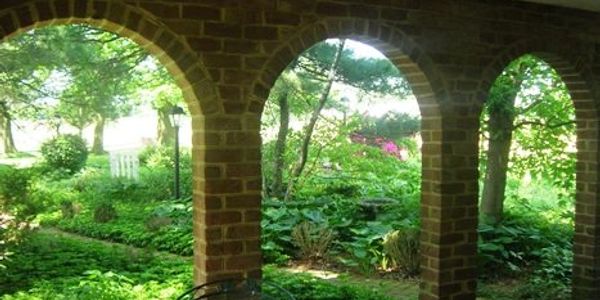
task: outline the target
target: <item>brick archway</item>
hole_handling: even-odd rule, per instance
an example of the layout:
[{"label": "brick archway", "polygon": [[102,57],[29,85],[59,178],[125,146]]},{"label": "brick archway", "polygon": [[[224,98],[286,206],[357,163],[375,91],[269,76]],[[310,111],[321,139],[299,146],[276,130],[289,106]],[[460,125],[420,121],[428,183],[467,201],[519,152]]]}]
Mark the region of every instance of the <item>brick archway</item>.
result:
[{"label": "brick archway", "polygon": [[564,41],[560,45],[553,42],[530,40],[515,44],[495,59],[486,69],[480,90],[482,96],[487,95],[495,79],[500,75],[506,66],[516,59],[526,54],[531,54],[537,56],[551,66],[559,75],[568,88],[575,109],[576,121],[577,148],[576,179],[576,196],[575,203],[576,211],[575,222],[573,280],[573,299],[592,299],[600,293],[600,206],[598,200],[600,196],[598,175],[600,171],[598,162],[599,156],[600,119],[598,108],[598,91],[594,89],[592,73],[590,67],[592,63],[587,59],[590,53],[585,53],[594,48],[577,41]]},{"label": "brick archway", "polygon": [[[254,82],[253,95],[254,106],[262,106],[268,97],[271,88],[281,73],[293,59],[315,44],[330,38],[347,38],[359,41],[375,48],[381,52],[405,75],[416,98],[421,112],[423,144],[422,151],[421,225],[421,299],[442,299],[451,293],[456,297],[474,297],[475,289],[475,254],[474,239],[476,228],[471,211],[474,204],[452,199],[443,199],[442,193],[453,184],[444,178],[444,162],[443,140],[450,139],[452,134],[444,134],[442,118],[443,114],[441,101],[446,99],[448,90],[444,79],[429,58],[412,39],[396,28],[373,21],[338,19],[326,19],[304,27],[275,50],[271,59],[266,62],[258,79]],[[452,236],[452,239],[445,238],[444,235]]]},{"label": "brick archway", "polygon": [[[206,156],[202,150],[212,137],[205,132],[205,127],[214,127],[214,116],[223,111],[216,89],[196,52],[192,51],[186,41],[174,33],[158,19],[142,9],[111,0],[99,1],[57,1],[37,0],[11,3],[0,8],[0,36],[5,40],[15,35],[32,29],[46,26],[85,23],[117,34],[130,39],[148,51],[165,66],[182,91],[188,109],[192,118],[192,150],[194,183],[204,179],[208,171],[203,167]],[[195,252],[199,245],[205,244],[206,236],[202,231],[204,221],[198,212],[204,208],[205,196],[203,186],[193,184]],[[205,280],[207,266],[201,258],[195,255],[194,276],[197,281]]]}]

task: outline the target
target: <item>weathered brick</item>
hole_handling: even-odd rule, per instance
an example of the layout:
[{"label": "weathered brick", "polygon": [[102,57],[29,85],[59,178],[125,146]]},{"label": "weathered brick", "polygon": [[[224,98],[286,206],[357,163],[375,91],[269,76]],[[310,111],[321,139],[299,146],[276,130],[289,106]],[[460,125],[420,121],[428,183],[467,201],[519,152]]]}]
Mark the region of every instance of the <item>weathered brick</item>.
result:
[{"label": "weathered brick", "polygon": [[254,195],[229,196],[226,197],[226,208],[230,209],[239,208],[259,208],[261,204],[261,196],[258,194]]},{"label": "weathered brick", "polygon": [[248,39],[259,40],[276,40],[278,37],[278,28],[271,26],[245,26],[244,29],[244,37]]},{"label": "weathered brick", "polygon": [[242,30],[240,25],[234,24],[216,23],[208,22],[204,24],[204,33],[206,36],[217,37],[240,38],[242,35]]},{"label": "weathered brick", "polygon": [[221,10],[218,8],[205,6],[189,5],[184,5],[182,8],[182,17],[191,19],[196,20],[206,20],[219,21],[221,18]]},{"label": "weathered brick", "polygon": [[234,211],[218,211],[216,212],[210,212],[205,215],[205,221],[206,225],[226,225],[240,223],[242,219],[241,218],[241,213]]},{"label": "weathered brick", "polygon": [[192,49],[193,50],[203,52],[215,52],[223,50],[222,41],[220,40],[209,38],[201,38],[191,37],[187,39],[188,43]]},{"label": "weathered brick", "polygon": [[260,224],[256,223],[251,225],[237,225],[229,226],[226,231],[226,238],[231,239],[244,239],[255,238],[259,237],[261,229]]},{"label": "weathered brick", "polygon": [[145,2],[141,4],[142,8],[159,17],[163,18],[174,19],[179,18],[180,14],[180,8],[178,4],[174,4],[156,3],[149,2],[147,3]]},{"label": "weathered brick", "polygon": [[276,25],[296,25],[300,24],[301,20],[300,16],[296,13],[283,12],[279,11],[274,11],[270,12],[265,12],[265,19],[267,24]]}]

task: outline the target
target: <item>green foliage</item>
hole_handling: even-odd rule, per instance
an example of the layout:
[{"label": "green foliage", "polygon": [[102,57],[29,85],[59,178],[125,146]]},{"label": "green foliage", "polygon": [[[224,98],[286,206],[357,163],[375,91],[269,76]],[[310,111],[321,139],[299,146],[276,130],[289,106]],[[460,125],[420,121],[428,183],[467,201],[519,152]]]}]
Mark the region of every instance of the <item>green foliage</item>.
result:
[{"label": "green foliage", "polygon": [[5,260],[12,253],[11,249],[22,240],[25,235],[30,228],[30,224],[32,220],[42,207],[34,198],[30,196],[29,189],[31,176],[28,170],[17,169],[6,165],[0,165],[0,269],[2,268]]},{"label": "green foliage", "polygon": [[409,115],[405,113],[388,112],[388,113],[378,118],[366,116],[361,127],[362,127],[359,131],[361,134],[371,136],[379,136],[395,140],[416,134],[420,131],[420,118]]},{"label": "green foliage", "polygon": [[192,264],[190,260],[153,254],[149,252],[135,252],[119,246],[109,246],[97,241],[76,239],[68,236],[47,232],[38,232],[20,246],[19,250],[8,263],[5,271],[0,273],[0,292],[2,300],[15,299],[65,299],[159,299],[171,298],[183,292],[184,288],[191,284]]},{"label": "green foliage", "polygon": [[60,203],[60,208],[62,217],[65,218],[72,218],[77,214],[79,213],[81,209],[79,205],[74,203],[70,201],[64,201]]},{"label": "green foliage", "polygon": [[514,275],[526,269],[534,267],[547,258],[543,253],[566,250],[571,251],[571,244],[570,239],[573,235],[573,228],[567,225],[551,223],[536,216],[536,212],[517,211],[513,210],[507,213],[504,220],[499,224],[494,226],[486,224],[485,219],[479,227],[480,240],[478,246],[480,262],[480,269],[485,271],[484,276]]},{"label": "green foliage", "polygon": [[161,215],[160,211],[166,211],[165,207],[173,207],[171,203],[167,202],[161,203],[154,202],[143,205],[139,203],[128,203],[116,202],[115,206],[119,214],[118,218],[106,223],[98,223],[94,221],[93,211],[85,210],[72,219],[59,220],[56,226],[60,229],[90,237],[118,242],[140,247],[148,247],[159,250],[166,251],[176,254],[188,256],[193,254],[192,214],[190,204],[175,208],[170,214],[161,214],[172,219],[171,224],[157,228],[148,228],[147,224],[149,219],[153,216]]},{"label": "green foliage", "polygon": [[28,188],[30,177],[27,170],[22,170],[6,165],[0,165],[0,178],[2,179],[0,182],[0,197],[1,203],[11,204],[15,204],[27,197],[28,193]]},{"label": "green foliage", "polygon": [[394,157],[383,153],[380,149],[366,145],[352,143],[346,136],[339,136],[321,140],[328,145],[323,147],[318,157],[309,157],[315,167],[303,180],[299,182],[296,197],[303,199],[314,197],[320,197],[335,194],[350,198],[373,197],[387,197],[406,200],[419,197],[420,189],[420,159],[414,158],[405,161],[401,161]]},{"label": "green foliage", "polygon": [[[174,150],[169,147],[148,147],[139,154],[140,164],[142,167],[140,171],[140,180],[143,184],[146,191],[151,195],[153,200],[165,200],[171,198],[174,194],[173,189],[175,160],[174,162]],[[192,196],[192,160],[190,151],[183,151],[180,154],[180,185],[182,198],[187,198]]]},{"label": "green foliage", "polygon": [[292,293],[297,300],[386,300],[390,298],[380,293],[374,288],[368,288],[346,283],[333,283],[318,279],[308,274],[292,274],[274,269],[274,268],[267,266],[264,270],[263,276],[265,280],[271,281],[282,287]]},{"label": "green foliage", "polygon": [[66,134],[54,138],[44,143],[41,147],[41,152],[48,167],[55,169],[62,169],[72,173],[79,171],[85,164],[88,154],[86,143],[82,138],[76,135]]},{"label": "green foliage", "polygon": [[[342,83],[350,85],[365,91],[386,94],[394,94],[400,96],[405,96],[410,90],[408,83],[398,69],[386,58],[361,57],[355,54],[351,48],[345,48],[342,54],[336,73],[336,81]],[[331,66],[340,40],[333,39],[316,44],[301,55],[296,64],[291,65],[300,76],[315,79],[320,77],[325,72],[317,72]]]},{"label": "green foliage", "polygon": [[[6,272],[0,273],[0,300],[29,300],[33,299],[54,300],[130,299],[138,300],[155,299],[174,299],[192,284],[192,260],[148,252],[133,251],[122,246],[109,246],[98,241],[86,240],[49,232],[38,232],[32,238],[22,245],[20,250],[10,263]],[[263,273],[264,279],[289,290],[298,300],[379,300],[390,299],[373,288],[362,287],[343,282],[336,283],[316,278],[307,274],[292,274],[266,265]]]},{"label": "green foliage", "polygon": [[388,263],[383,248],[383,240],[386,234],[394,228],[391,225],[376,221],[371,221],[360,227],[349,229],[353,234],[351,241],[342,244],[343,249],[350,255],[347,257],[340,257],[340,262],[345,265],[350,267],[357,268],[359,272],[366,274],[372,274],[380,267],[386,267]]},{"label": "green foliage", "polygon": [[117,213],[116,209],[112,203],[108,202],[102,202],[97,204],[94,208],[93,215],[94,221],[100,223],[106,223],[116,218],[117,218]]},{"label": "green foliage", "polygon": [[293,243],[300,249],[300,255],[302,258],[311,262],[317,262],[325,258],[334,237],[334,234],[332,230],[326,227],[321,226],[305,221],[293,227],[292,236]]},{"label": "green foliage", "polygon": [[404,229],[392,231],[385,236],[383,244],[385,254],[389,257],[400,270],[404,274],[407,276],[414,276],[418,274],[420,269],[419,233],[419,228],[404,228]]},{"label": "green foliage", "polygon": [[[514,115],[514,121],[511,127],[513,135],[509,165],[509,173],[517,178],[529,173],[553,180],[553,184],[568,191],[574,191],[575,175],[575,111],[568,89],[558,73],[548,64],[539,58],[532,55],[524,55],[511,63],[497,79],[491,89],[486,109],[482,115],[481,124],[484,141],[493,137],[487,136],[490,111],[503,111]],[[485,153],[482,146],[481,161],[483,170],[486,160]],[[517,99],[513,107],[506,99]]]}]

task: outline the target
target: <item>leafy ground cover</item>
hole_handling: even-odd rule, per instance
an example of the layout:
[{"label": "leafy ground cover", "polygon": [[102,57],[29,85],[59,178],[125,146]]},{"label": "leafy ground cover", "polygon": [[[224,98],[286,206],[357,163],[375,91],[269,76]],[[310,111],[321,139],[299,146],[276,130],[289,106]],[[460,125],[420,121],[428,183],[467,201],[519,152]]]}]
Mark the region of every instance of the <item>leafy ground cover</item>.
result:
[{"label": "leafy ground cover", "polygon": [[[378,181],[365,188],[363,179],[351,181],[315,177],[310,185],[318,188],[298,190],[299,197],[285,201],[270,199],[263,200],[262,245],[265,262],[284,266],[292,262],[314,264],[343,272],[351,272],[372,278],[391,277],[400,278],[406,275],[399,271],[384,246],[390,232],[419,226],[419,200],[414,181],[404,181],[395,188],[404,190],[400,199],[385,197],[363,197],[365,190],[377,190]],[[571,273],[573,221],[572,204],[553,190],[551,183],[536,179],[526,186],[521,186],[513,177],[510,181],[505,218],[501,223],[493,226],[482,222],[479,228],[479,258],[482,283],[479,295],[507,295],[513,299],[568,299]],[[77,203],[77,210],[66,217],[61,206],[57,205],[39,218],[44,226],[54,226],[62,230],[89,237],[188,256],[192,254],[193,243],[191,202],[188,198],[180,201],[167,200],[141,201],[137,197],[145,197],[138,191],[148,184],[145,178],[156,178],[164,169],[157,168],[156,173],[142,178],[141,182],[132,182],[106,177],[107,161],[101,157],[94,157],[81,173],[66,179],[52,180],[43,184],[46,191],[61,191],[52,195]],[[94,218],[96,202],[103,202],[104,198],[113,200],[110,204],[115,210],[115,216],[106,222],[99,222]],[[301,225],[312,224],[310,237],[331,233],[334,239],[312,239],[313,244],[300,244],[294,234]],[[406,174],[412,174],[418,171],[418,164],[410,162],[403,165]],[[511,283],[512,288],[507,291],[501,287]],[[533,292],[541,288],[545,293]],[[147,168],[149,174],[154,172],[152,168]],[[166,160],[155,156],[156,161]],[[325,250],[314,252],[319,247]]]},{"label": "leafy ground cover", "polygon": [[[7,269],[0,274],[0,300],[64,299],[173,299],[192,284],[192,260],[188,258],[115,244],[77,237],[53,231],[43,230],[31,235],[27,241],[21,244],[18,251],[7,264]],[[264,269],[264,279],[272,281],[290,291],[300,300],[318,299],[339,300],[353,299],[360,300],[379,300],[392,299],[377,291],[377,286],[361,287],[347,281],[330,282],[307,274],[295,274],[267,265]]]},{"label": "leafy ground cover", "polygon": [[114,203],[117,213],[116,219],[104,223],[94,222],[93,210],[85,208],[73,218],[61,218],[60,214],[49,215],[45,217],[43,224],[56,226],[62,230],[94,238],[127,244],[133,246],[165,251],[184,256],[191,256],[193,252],[193,243],[191,209],[191,201],[186,201],[185,203],[169,202],[134,203],[120,202]]}]

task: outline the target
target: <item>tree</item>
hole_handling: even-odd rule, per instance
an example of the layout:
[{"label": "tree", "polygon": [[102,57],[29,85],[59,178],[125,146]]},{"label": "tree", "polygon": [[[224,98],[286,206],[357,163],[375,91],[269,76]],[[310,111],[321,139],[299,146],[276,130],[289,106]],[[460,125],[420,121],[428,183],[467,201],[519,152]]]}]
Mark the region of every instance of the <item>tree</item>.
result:
[{"label": "tree", "polygon": [[[333,109],[346,112],[347,108],[338,100],[339,96],[333,94],[333,84],[357,89],[366,93],[402,97],[406,96],[410,91],[407,84],[402,75],[387,59],[359,57],[350,49],[345,47],[345,40],[331,40],[316,45],[308,50],[290,64],[273,88],[263,115],[263,125],[278,124],[278,132],[273,153],[274,160],[272,174],[273,175],[269,190],[271,196],[282,197],[282,191],[286,190],[285,197],[289,198],[293,192],[295,184],[305,169],[309,156],[313,134],[318,126],[318,121],[324,118],[321,112],[325,109]],[[289,163],[286,151],[287,136],[294,133],[289,130],[289,120],[292,116],[300,118],[305,125],[300,138],[300,144],[298,153],[292,168],[287,175],[287,188],[284,188],[284,171]]]},{"label": "tree", "polygon": [[80,130],[93,122],[95,126],[92,153],[103,153],[103,135],[106,122],[117,118],[129,112],[132,106],[131,98],[139,86],[140,71],[137,67],[148,58],[148,53],[132,42],[115,34],[91,27],[79,25],[58,28],[65,37],[62,44],[56,46],[62,49],[64,57],[64,67],[71,79],[67,88],[61,92],[58,113],[68,122]]},{"label": "tree", "polygon": [[[103,151],[103,133],[106,122],[121,116],[131,108],[131,103],[128,99],[137,88],[137,80],[140,76],[139,65],[149,56],[146,52],[129,40],[112,33],[84,25],[70,25],[66,26],[56,26],[33,30],[22,34],[0,46],[0,79],[2,94],[0,109],[0,129],[3,147],[3,152],[15,151],[11,129],[12,121],[16,118],[43,120],[55,123],[57,115],[81,131],[89,124],[95,123],[95,131],[93,151],[99,153]],[[47,81],[53,77],[61,77],[66,80],[65,86],[57,88],[55,83]],[[51,100],[59,98],[58,104]]]},{"label": "tree", "polygon": [[364,121],[366,123],[359,131],[361,134],[371,136],[380,136],[395,140],[416,134],[420,131],[420,119],[405,113],[390,112],[378,118],[372,117],[366,117]]},{"label": "tree", "polygon": [[323,109],[330,95],[331,90],[336,77],[336,73],[346,42],[343,38],[338,45],[331,64],[326,72],[327,77],[324,83],[324,86],[318,102],[314,108],[310,119],[305,128],[305,132],[303,138],[298,161],[294,167],[289,179],[288,187],[286,191],[285,198],[287,200],[293,190],[295,182],[302,173],[307,162],[310,143],[316,124]]},{"label": "tree", "polygon": [[[564,156],[569,141],[563,138],[574,135],[574,112],[566,87],[556,72],[547,64],[534,56],[526,55],[512,62],[497,79],[491,88],[483,123],[484,131],[487,131],[488,145],[487,154],[485,158],[485,172],[481,205],[482,214],[493,224],[502,220],[503,205],[506,194],[507,176],[511,160],[513,161],[511,171],[521,175],[526,170],[548,175],[552,172],[547,169],[563,169],[572,163],[561,166],[555,162],[550,162],[557,156]],[[514,154],[510,157],[511,147]],[[543,157],[549,157],[545,161]]]},{"label": "tree", "polygon": [[[289,130],[290,114],[290,110],[288,98],[289,94],[289,90],[283,89],[276,97],[279,108],[279,124],[280,124],[277,135],[273,158],[274,158],[273,165],[273,177],[272,184],[270,188],[272,196],[279,197],[284,196],[283,183],[283,171],[285,164],[285,156],[287,138]],[[282,85],[286,84],[284,80],[282,80]]]},{"label": "tree", "polygon": [[13,123],[16,118],[38,114],[41,106],[35,101],[49,94],[44,88],[44,84],[50,74],[50,69],[54,66],[50,49],[47,43],[53,37],[47,36],[36,37],[28,32],[0,45],[0,154],[9,154],[17,151],[12,134]]},{"label": "tree", "polygon": [[154,63],[151,69],[147,71],[143,80],[145,89],[150,91],[150,103],[157,113],[158,118],[157,129],[158,144],[163,146],[172,145],[174,142],[174,128],[169,117],[171,111],[174,106],[180,106],[184,104],[183,94],[165,68]]}]

